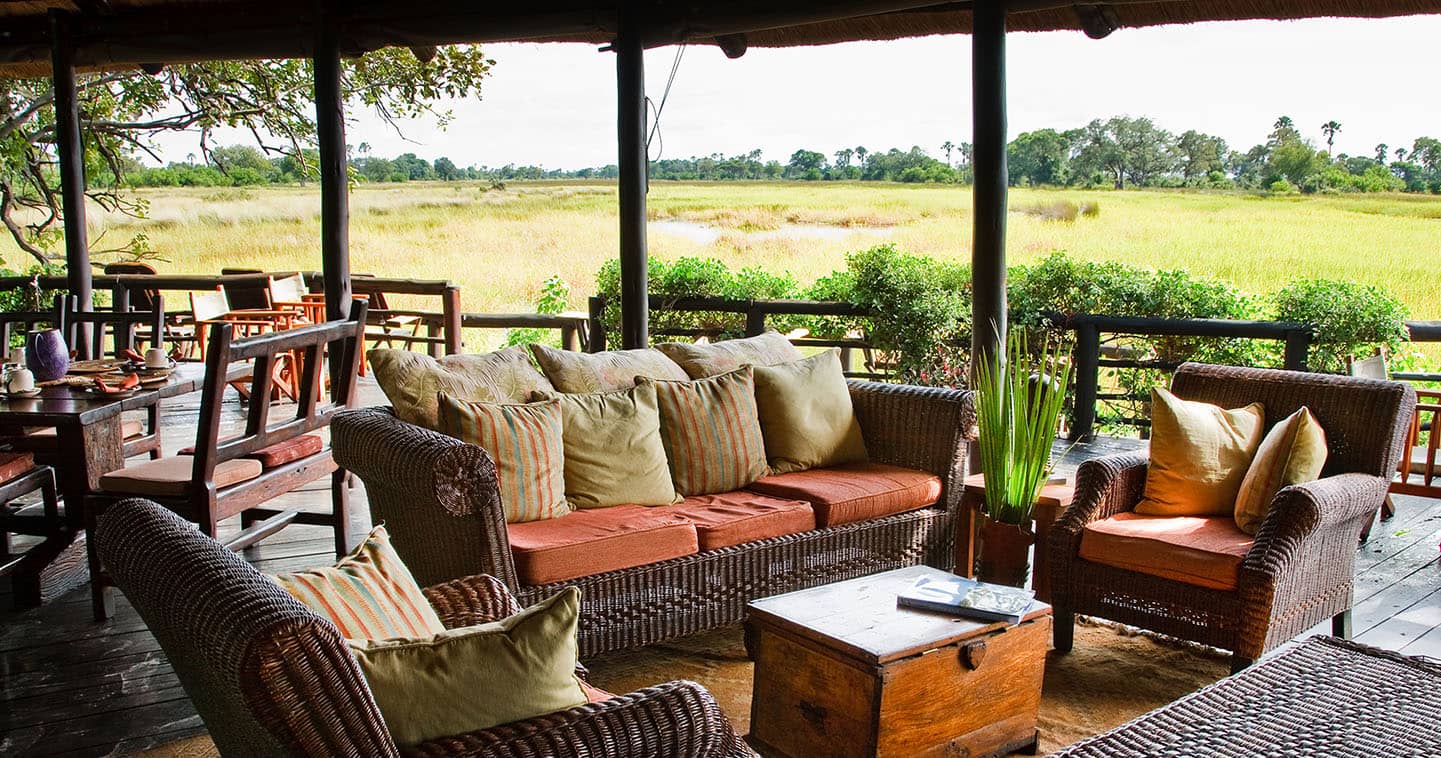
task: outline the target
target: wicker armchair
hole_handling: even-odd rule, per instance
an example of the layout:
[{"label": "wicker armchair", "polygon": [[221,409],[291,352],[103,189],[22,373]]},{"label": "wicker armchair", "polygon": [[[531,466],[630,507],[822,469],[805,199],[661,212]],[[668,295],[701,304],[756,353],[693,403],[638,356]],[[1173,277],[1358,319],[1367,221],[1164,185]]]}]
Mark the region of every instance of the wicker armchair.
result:
[{"label": "wicker armchair", "polygon": [[939,500],[931,507],[860,522],[762,540],[554,584],[522,585],[517,576],[496,483],[494,463],[483,449],[401,421],[387,408],[367,408],[339,414],[332,423],[332,443],[337,462],[364,481],[373,519],[386,522],[396,549],[422,585],[477,574],[499,577],[524,604],[533,603],[568,585],[583,591],[579,637],[582,656],[637,647],[741,621],[748,600],[920,563],[950,570],[954,559],[952,543],[966,465],[967,438],[975,424],[969,391],[852,381],[849,389],[871,460],[934,473],[944,483]]},{"label": "wicker armchair", "polygon": [[1320,480],[1280,490],[1239,568],[1237,589],[1227,592],[1091,562],[1078,557],[1085,525],[1133,509],[1143,495],[1148,457],[1127,453],[1088,461],[1078,469],[1075,501],[1052,528],[1049,541],[1056,650],[1066,652],[1072,647],[1074,613],[1098,616],[1233,651],[1232,667],[1237,671],[1271,649],[1331,617],[1336,635],[1349,636],[1355,553],[1363,527],[1379,508],[1401,452],[1402,437],[1415,405],[1415,392],[1401,383],[1337,376],[1187,363],[1176,371],[1171,390],[1179,397],[1233,408],[1257,401],[1264,403],[1267,427],[1306,405],[1326,431],[1330,453]]},{"label": "wicker armchair", "polygon": [[[395,745],[356,665],[335,627],[306,608],[247,563],[168,510],[146,500],[132,499],[114,505],[99,519],[99,542],[103,560],[162,646],[222,755],[248,756],[319,755],[364,757],[409,755],[438,756],[684,756],[697,758],[754,755],[733,732],[711,694],[695,682],[676,681],[536,718],[424,743],[402,751]],[[452,628],[506,616],[518,609],[515,599],[492,577],[474,576],[425,590],[443,621]]]}]

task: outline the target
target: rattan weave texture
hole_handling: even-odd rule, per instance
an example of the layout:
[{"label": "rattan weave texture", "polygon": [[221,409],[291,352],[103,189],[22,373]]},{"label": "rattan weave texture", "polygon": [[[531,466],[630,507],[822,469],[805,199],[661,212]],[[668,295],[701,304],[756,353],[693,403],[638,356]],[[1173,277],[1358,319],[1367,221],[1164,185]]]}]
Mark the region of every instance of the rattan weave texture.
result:
[{"label": "rattan weave texture", "polygon": [[1070,758],[1252,758],[1256,756],[1283,756],[1299,758],[1374,758],[1378,756],[1441,756],[1441,663],[1416,659],[1335,638],[1316,636],[1251,668],[1103,734],[1074,744],[1052,755]]}]

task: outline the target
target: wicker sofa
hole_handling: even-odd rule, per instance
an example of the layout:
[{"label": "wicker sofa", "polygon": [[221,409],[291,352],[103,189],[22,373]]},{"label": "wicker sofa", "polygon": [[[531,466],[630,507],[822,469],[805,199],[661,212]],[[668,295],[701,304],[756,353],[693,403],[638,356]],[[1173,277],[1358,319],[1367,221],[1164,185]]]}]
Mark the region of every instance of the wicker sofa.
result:
[{"label": "wicker sofa", "polygon": [[[356,663],[335,626],[308,609],[242,559],[165,508],[142,498],[120,501],[100,517],[98,546],[106,566],[160,643],[221,754],[241,756],[484,756],[492,758],[523,758],[543,755],[726,758],[755,755],[735,733],[710,692],[695,682],[674,681],[615,696],[591,687],[588,704],[490,728],[436,739],[403,748],[397,746]],[[471,626],[511,615],[520,609],[515,600],[494,577],[473,576],[426,588],[424,593],[447,628]]]},{"label": "wicker sofa", "polygon": [[395,546],[422,585],[478,574],[498,576],[524,605],[537,602],[565,586],[578,586],[583,592],[579,637],[582,656],[641,646],[740,621],[748,600],[919,563],[950,569],[953,558],[953,536],[966,464],[967,437],[973,427],[973,405],[968,391],[851,381],[848,387],[872,462],[927,472],[940,479],[939,496],[930,505],[865,520],[771,537],[552,583],[527,584],[518,572],[496,486],[494,463],[483,449],[399,420],[388,407],[348,411],[333,420],[332,437],[336,461],[365,482],[373,520],[386,523]]}]

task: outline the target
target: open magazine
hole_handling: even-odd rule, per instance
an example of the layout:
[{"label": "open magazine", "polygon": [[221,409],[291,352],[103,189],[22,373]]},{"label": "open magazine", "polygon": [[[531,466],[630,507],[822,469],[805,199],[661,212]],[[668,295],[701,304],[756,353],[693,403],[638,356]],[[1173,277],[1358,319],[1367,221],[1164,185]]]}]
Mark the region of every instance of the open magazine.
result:
[{"label": "open magazine", "polygon": [[985,621],[1003,621],[1016,625],[1032,607],[1034,590],[985,583],[959,577],[942,578],[920,577],[910,589],[899,594],[897,600],[899,605],[953,614]]}]

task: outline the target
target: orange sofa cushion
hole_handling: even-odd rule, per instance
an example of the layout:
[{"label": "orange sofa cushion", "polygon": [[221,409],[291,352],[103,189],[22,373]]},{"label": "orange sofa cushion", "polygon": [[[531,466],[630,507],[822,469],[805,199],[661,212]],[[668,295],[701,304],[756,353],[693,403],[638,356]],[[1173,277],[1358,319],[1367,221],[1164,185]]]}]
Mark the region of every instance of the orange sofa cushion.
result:
[{"label": "orange sofa cushion", "polygon": [[633,505],[621,505],[606,508],[575,510],[559,517],[507,524],[508,538],[520,582],[529,585],[547,584],[661,561],[696,553],[699,549],[696,527],[682,515],[667,508]]},{"label": "orange sofa cushion", "polygon": [[687,497],[674,506],[666,506],[665,510],[680,514],[696,527],[700,550],[705,551],[743,544],[751,541],[810,531],[816,529],[816,516],[809,503],[798,500],[786,500],[746,491]]},{"label": "orange sofa cushion", "polygon": [[1238,570],[1254,539],[1237,527],[1232,517],[1151,516],[1127,512],[1086,525],[1078,554],[1083,560],[1218,590],[1234,590],[1238,585]]},{"label": "orange sofa cushion", "polygon": [[839,466],[768,476],[749,485],[747,489],[774,497],[807,501],[812,505],[818,525],[826,527],[862,521],[912,510],[934,504],[941,495],[942,483],[938,477],[927,472],[876,463],[854,463]]}]

